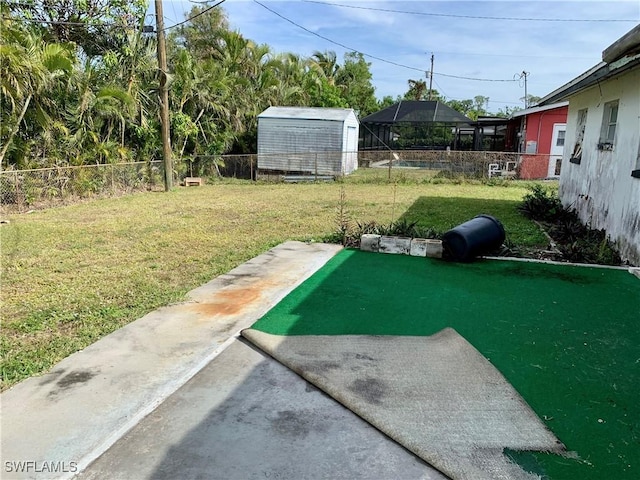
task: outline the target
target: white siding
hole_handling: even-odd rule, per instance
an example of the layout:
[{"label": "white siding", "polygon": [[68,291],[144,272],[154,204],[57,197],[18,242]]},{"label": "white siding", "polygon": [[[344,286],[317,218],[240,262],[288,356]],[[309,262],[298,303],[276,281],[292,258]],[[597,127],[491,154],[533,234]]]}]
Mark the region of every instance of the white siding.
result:
[{"label": "white siding", "polygon": [[[640,179],[631,176],[632,171],[640,168],[638,156],[640,145],[640,69],[636,68],[618,77],[604,81],[599,85],[570,97],[565,146],[560,182],[560,196],[565,206],[576,209],[582,221],[597,229],[605,229],[612,240],[616,242],[622,256],[633,264],[640,265]],[[614,100],[619,100],[618,120],[613,151],[599,150],[604,104]],[[578,110],[588,109],[582,149],[582,156],[580,165],[569,162],[577,136]]]}]

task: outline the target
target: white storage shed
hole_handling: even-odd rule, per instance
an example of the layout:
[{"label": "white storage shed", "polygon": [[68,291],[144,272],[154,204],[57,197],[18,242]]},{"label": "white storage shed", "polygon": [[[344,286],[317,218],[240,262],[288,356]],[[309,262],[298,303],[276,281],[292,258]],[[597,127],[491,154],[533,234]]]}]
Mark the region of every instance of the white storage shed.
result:
[{"label": "white storage shed", "polygon": [[276,172],[293,175],[346,175],[357,169],[357,158],[359,123],[353,109],[294,107],[270,107],[258,116],[258,173]]}]

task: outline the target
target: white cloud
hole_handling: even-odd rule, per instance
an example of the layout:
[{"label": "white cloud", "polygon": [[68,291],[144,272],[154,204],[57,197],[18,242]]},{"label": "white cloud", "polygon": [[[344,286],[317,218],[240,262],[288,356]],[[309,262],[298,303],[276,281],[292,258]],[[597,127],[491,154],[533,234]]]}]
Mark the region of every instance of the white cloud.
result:
[{"label": "white cloud", "polygon": [[[362,52],[417,69],[418,71],[391,65],[369,57],[377,96],[396,95],[406,92],[408,79],[424,77],[423,71],[429,70],[429,54],[435,53],[435,73],[491,79],[510,79],[525,69],[528,73],[528,91],[532,94],[542,96],[575,77],[600,61],[602,51],[634,26],[633,22],[551,22],[496,20],[460,17],[499,17],[581,19],[632,19],[640,23],[640,3],[636,0],[610,1],[553,1],[509,0],[479,1],[366,1],[336,0],[332,2],[377,9],[389,9],[458,16],[416,15],[350,8],[299,1],[265,1],[265,4],[283,16],[317,34]],[[229,15],[230,23],[247,37],[261,43],[267,43],[277,52],[289,51],[308,56],[315,50],[334,50],[341,59],[345,49],[311,34],[273,14],[251,0],[229,0],[223,4]],[[476,95],[489,96],[494,102],[518,104],[525,91],[518,82],[481,82],[434,75],[435,86],[451,98],[471,98]]]}]

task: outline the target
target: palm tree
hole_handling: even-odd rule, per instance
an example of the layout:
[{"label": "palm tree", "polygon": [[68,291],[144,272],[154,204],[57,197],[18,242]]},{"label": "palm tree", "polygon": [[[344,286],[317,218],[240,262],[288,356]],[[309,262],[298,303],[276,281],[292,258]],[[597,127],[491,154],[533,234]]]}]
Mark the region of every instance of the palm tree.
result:
[{"label": "palm tree", "polygon": [[409,79],[408,81],[409,89],[405,95],[405,99],[421,100],[425,100],[428,96],[428,88],[425,80],[419,80]]},{"label": "palm tree", "polygon": [[340,70],[340,66],[337,60],[337,54],[333,51],[324,51],[326,52],[315,51],[310,58],[311,62],[312,68],[317,68],[326,79],[329,85],[336,85],[336,78]]},{"label": "palm tree", "polygon": [[[73,132],[70,142],[70,157],[83,164],[89,161],[97,163],[107,163],[113,159],[118,145],[120,150],[116,156],[120,157],[124,154],[125,142],[125,131],[128,124],[135,120],[138,114],[138,106],[134,97],[127,91],[125,86],[114,82],[109,85],[101,85],[99,79],[101,72],[88,60],[83,70],[75,72],[73,83],[76,89],[73,104],[67,111],[67,120]],[[116,127],[118,132],[117,141],[113,138]]]},{"label": "palm tree", "polygon": [[44,43],[42,36],[35,31],[22,28],[19,22],[11,22],[9,17],[3,16],[0,31],[0,89],[3,123],[7,127],[2,130],[3,145],[0,151],[0,166],[4,163],[5,156],[29,109],[35,110],[35,117],[41,126],[46,126],[50,119],[48,109],[51,103],[48,93],[57,82],[63,82],[72,71],[74,62],[73,52],[70,46],[59,44]]}]

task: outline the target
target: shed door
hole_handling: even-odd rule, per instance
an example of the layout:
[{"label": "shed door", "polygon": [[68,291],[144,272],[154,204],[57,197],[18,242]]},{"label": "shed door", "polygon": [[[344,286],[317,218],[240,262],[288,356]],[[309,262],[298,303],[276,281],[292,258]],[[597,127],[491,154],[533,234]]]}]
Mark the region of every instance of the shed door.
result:
[{"label": "shed door", "polygon": [[555,123],[553,126],[548,171],[547,176],[550,178],[559,177],[564,147],[566,128],[566,124]]},{"label": "shed door", "polygon": [[349,173],[353,171],[357,168],[357,148],[358,144],[357,131],[356,127],[347,126],[347,135],[346,150],[347,152],[346,173]]}]

